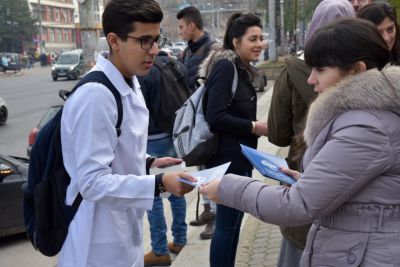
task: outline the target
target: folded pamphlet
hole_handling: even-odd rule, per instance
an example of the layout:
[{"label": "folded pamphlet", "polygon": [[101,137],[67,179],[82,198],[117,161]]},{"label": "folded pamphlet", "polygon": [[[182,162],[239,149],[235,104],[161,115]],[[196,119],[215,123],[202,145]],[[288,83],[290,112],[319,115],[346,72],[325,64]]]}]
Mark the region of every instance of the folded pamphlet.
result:
[{"label": "folded pamphlet", "polygon": [[281,158],[268,153],[258,151],[245,145],[241,145],[242,152],[245,156],[250,162],[263,176],[271,178],[281,182],[286,183],[291,185],[295,183],[296,180],[278,169],[281,167],[289,168],[285,160]]},{"label": "folded pamphlet", "polygon": [[231,162],[230,162],[223,164],[216,167],[195,172],[190,173],[191,176],[197,179],[197,182],[192,182],[187,180],[183,178],[178,178],[178,181],[191,185],[195,187],[198,187],[211,181],[217,179],[221,179],[226,172]]}]

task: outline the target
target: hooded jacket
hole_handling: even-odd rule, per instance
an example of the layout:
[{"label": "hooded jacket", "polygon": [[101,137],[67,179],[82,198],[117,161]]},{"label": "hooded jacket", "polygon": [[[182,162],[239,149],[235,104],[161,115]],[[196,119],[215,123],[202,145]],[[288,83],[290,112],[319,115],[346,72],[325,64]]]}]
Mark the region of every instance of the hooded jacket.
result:
[{"label": "hooded jacket", "polygon": [[[256,120],[257,97],[255,89],[252,83],[252,75],[253,71],[251,66],[246,66],[241,62],[236,53],[231,50],[217,50],[211,52],[201,65],[199,72],[199,77],[207,77],[205,83],[207,90],[205,97],[206,108],[205,109],[205,117],[212,132],[219,134],[219,145],[216,154],[207,162],[206,167],[209,168],[231,161],[228,171],[249,171],[253,168],[249,161],[242,155],[240,144],[244,144],[253,148],[257,148],[257,136],[252,133],[252,121]],[[232,97],[232,85],[234,78],[234,64],[238,73],[238,82],[235,94]]]},{"label": "hooded jacket", "polygon": [[308,147],[303,159],[304,172],[298,182],[289,189],[281,186],[268,186],[263,183],[233,175],[226,175],[221,181],[218,191],[222,204],[248,212],[266,222],[281,225],[299,225],[313,222],[301,262],[301,266],[359,266],[363,267],[388,266],[397,266],[400,262],[400,95],[400,67],[390,67],[382,71],[374,69],[346,79],[319,95],[310,108],[305,131],[305,137]]}]

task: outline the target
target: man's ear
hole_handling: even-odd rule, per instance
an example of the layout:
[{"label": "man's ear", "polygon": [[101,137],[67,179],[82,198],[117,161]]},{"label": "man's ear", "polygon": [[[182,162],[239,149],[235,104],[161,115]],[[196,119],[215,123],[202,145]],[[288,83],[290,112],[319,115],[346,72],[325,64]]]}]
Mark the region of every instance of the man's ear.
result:
[{"label": "man's ear", "polygon": [[119,50],[119,46],[120,38],[114,33],[109,33],[106,38],[108,43],[111,48],[112,51],[117,51]]},{"label": "man's ear", "polygon": [[366,71],[366,66],[365,62],[361,61],[357,61],[354,65],[352,71],[354,74],[358,74]]}]

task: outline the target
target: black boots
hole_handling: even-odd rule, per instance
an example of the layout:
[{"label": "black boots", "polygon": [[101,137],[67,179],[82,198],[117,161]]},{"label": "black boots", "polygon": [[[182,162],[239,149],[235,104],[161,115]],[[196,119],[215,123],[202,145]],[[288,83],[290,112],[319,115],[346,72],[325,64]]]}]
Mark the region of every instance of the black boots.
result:
[{"label": "black boots", "polygon": [[211,239],[213,235],[215,227],[215,218],[208,222],[204,230],[200,234],[200,238],[205,240],[206,239]]}]

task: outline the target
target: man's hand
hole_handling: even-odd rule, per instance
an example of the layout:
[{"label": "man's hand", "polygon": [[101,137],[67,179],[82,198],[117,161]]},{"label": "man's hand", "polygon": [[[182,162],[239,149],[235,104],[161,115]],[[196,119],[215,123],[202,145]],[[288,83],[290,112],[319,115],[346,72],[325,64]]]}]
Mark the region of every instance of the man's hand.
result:
[{"label": "man's hand", "polygon": [[169,157],[164,157],[162,158],[158,158],[154,160],[150,167],[150,168],[159,167],[167,167],[167,166],[179,164],[183,162],[183,160],[181,159]]},{"label": "man's hand", "polygon": [[221,181],[220,179],[216,179],[206,184],[200,188],[200,193],[205,196],[209,199],[217,203],[221,203],[220,202],[218,195],[218,187]]},{"label": "man's hand", "polygon": [[176,196],[182,196],[187,193],[193,190],[195,188],[194,187],[185,183],[178,181],[178,178],[182,178],[196,183],[197,179],[184,172],[171,172],[169,173],[165,173],[162,178],[162,181],[164,186],[167,191]]}]

